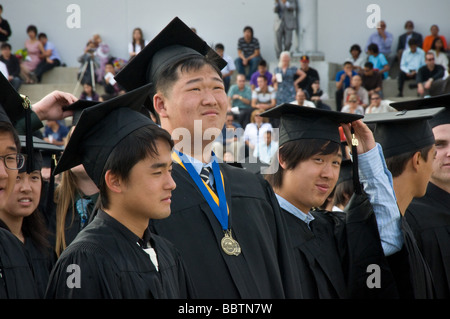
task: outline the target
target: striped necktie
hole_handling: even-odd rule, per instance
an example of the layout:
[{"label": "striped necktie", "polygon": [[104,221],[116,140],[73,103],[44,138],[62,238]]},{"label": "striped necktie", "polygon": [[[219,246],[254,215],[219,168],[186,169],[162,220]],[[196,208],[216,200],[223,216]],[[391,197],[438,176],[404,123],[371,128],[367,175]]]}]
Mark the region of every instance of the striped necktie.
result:
[{"label": "striped necktie", "polygon": [[213,185],[212,185],[209,177],[211,173],[211,168],[209,167],[203,167],[200,173],[200,176],[207,185],[214,191],[215,191]]}]

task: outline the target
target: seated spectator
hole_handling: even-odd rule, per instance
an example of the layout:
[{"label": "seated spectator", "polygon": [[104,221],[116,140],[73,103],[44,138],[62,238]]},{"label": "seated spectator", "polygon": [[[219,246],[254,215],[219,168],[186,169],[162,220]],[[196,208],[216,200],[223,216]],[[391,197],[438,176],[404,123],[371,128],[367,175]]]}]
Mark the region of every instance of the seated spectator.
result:
[{"label": "seated spectator", "polygon": [[367,55],[368,53],[368,62],[372,62],[374,66],[374,69],[379,70],[383,77],[383,80],[388,78],[389,74],[388,71],[390,70],[390,66],[384,54],[380,53],[379,50],[378,45],[374,43],[373,43],[368,46]]},{"label": "seated spectator", "polygon": [[[369,103],[369,99],[368,92],[362,85],[362,80],[361,75],[357,74],[352,77],[351,82],[351,88],[353,88],[354,92],[358,97],[358,99],[361,105],[365,108],[367,107]],[[344,92],[344,101],[347,101],[348,93],[350,88],[347,88]]]},{"label": "seated spectator", "polygon": [[435,38],[439,37],[442,41],[443,45],[443,51],[447,51],[448,47],[447,46],[447,42],[445,36],[441,35],[439,35],[439,27],[436,25],[432,25],[430,29],[431,34],[426,36],[423,42],[423,44],[422,48],[425,52],[425,53],[429,51]]},{"label": "seated spectator", "polygon": [[294,104],[296,105],[310,107],[315,108],[316,106],[313,102],[306,99],[306,95],[304,91],[302,90],[297,90],[296,97],[296,99],[290,102],[290,104]]},{"label": "seated spectator", "polygon": [[397,59],[400,63],[401,57],[404,51],[409,49],[409,45],[408,42],[410,38],[414,38],[416,41],[418,47],[422,48],[423,40],[422,34],[419,33],[414,31],[414,24],[411,20],[407,20],[404,27],[405,31],[406,32],[399,36],[397,50]]},{"label": "seated spectator", "polygon": [[80,100],[101,101],[102,101],[102,98],[95,92],[91,83],[89,82],[85,82],[83,85],[83,91],[80,96]]},{"label": "seated spectator", "polygon": [[13,54],[11,54],[11,44],[4,42],[1,46],[1,50],[0,61],[6,64],[8,72],[8,79],[12,86],[18,91],[22,83],[20,76],[20,62],[18,58]]},{"label": "seated spectator", "polygon": [[337,111],[340,111],[342,107],[343,102],[344,92],[347,87],[350,87],[350,81],[353,76],[357,74],[353,69],[353,65],[351,61],[346,61],[343,65],[343,70],[337,72],[335,79],[336,89],[335,95],[336,107]]},{"label": "seated spectator", "polygon": [[125,93],[125,90],[118,84],[114,78],[115,74],[116,76],[116,70],[115,72],[114,66],[111,62],[107,62],[105,65],[105,73],[103,82],[102,82],[104,87],[105,93],[106,94],[102,95],[102,99],[105,101],[117,96]]},{"label": "seated spectator", "polygon": [[277,152],[278,148],[278,142],[273,140],[272,131],[273,130],[269,129],[264,132],[263,139],[260,144],[259,147],[254,149],[253,157],[257,159],[261,162],[267,164],[271,164],[273,158]]},{"label": "seated spectator", "polygon": [[400,64],[400,73],[398,79],[398,93],[397,97],[403,97],[403,88],[405,80],[410,80],[415,79],[419,68],[423,66],[425,62],[425,58],[424,51],[418,47],[415,39],[411,38],[408,43],[409,43],[409,49],[403,52]]},{"label": "seated spectator", "polygon": [[[245,157],[245,149],[246,145],[243,141],[243,129],[241,125],[234,120],[234,114],[231,112],[227,112],[226,116],[226,120],[220,136],[213,142],[213,148],[214,152],[218,158],[224,161],[235,162],[241,162]],[[232,156],[231,158],[225,158],[226,153]]]},{"label": "seated spectator", "polygon": [[372,62],[366,62],[364,66],[363,72],[361,74],[362,86],[367,90],[369,95],[375,92],[383,96],[382,93],[383,82],[381,73],[377,70],[374,70]]},{"label": "seated spectator", "polygon": [[276,95],[275,91],[273,87],[268,85],[267,78],[263,75],[258,75],[257,81],[258,87],[252,91],[252,102],[251,104],[252,108],[260,109],[264,111],[276,106]]},{"label": "seated spectator", "polygon": [[443,47],[443,43],[441,37],[436,37],[438,38],[435,38],[432,44],[431,48],[428,52],[434,53],[435,59],[435,64],[441,65],[446,69],[447,69],[449,65],[449,61],[446,52]]},{"label": "seated spectator", "polygon": [[[310,60],[308,56],[304,55],[300,57],[300,68],[306,75],[306,76],[302,81],[298,82],[298,88],[302,89],[303,90],[308,94],[308,93],[311,88],[311,84],[316,80],[320,80],[320,77],[318,71],[310,66],[309,64]],[[307,98],[311,98],[308,95]]]},{"label": "seated spectator", "polygon": [[69,128],[65,125],[63,120],[59,121],[53,120],[48,120],[45,125],[44,128],[43,139],[47,142],[56,145],[60,146],[64,146],[66,141],[64,140],[66,139],[69,132]]},{"label": "seated spectator", "polygon": [[80,64],[80,66],[77,77],[80,82],[83,83],[89,81],[94,84],[95,83],[101,83],[102,81],[99,82],[96,77],[97,71],[95,71],[99,68],[99,64],[94,54],[96,49],[94,42],[90,39],[87,43],[85,47],[82,55],[77,59]]},{"label": "seated spectator", "polygon": [[95,34],[92,38],[92,40],[94,51],[93,53],[97,63],[99,67],[95,70],[97,78],[97,82],[101,82],[106,72],[105,68],[111,57],[110,54],[110,50],[109,45],[104,42],[99,34]]},{"label": "seated spectator", "polygon": [[[247,26],[243,29],[244,36],[238,39],[238,58],[235,59],[235,64],[237,68],[239,74],[244,74],[247,81],[249,81],[251,76],[257,69],[260,59],[261,61],[260,49],[260,45],[258,39],[254,37],[253,27]],[[249,68],[248,72],[246,72],[247,65]]]},{"label": "seated spectator", "polygon": [[389,105],[390,103],[389,101],[383,100],[379,93],[375,92],[374,92],[370,94],[370,102],[369,106],[365,109],[365,114],[376,113],[392,112],[396,112],[397,110]]},{"label": "seated spectator", "polygon": [[132,36],[132,40],[133,41],[128,44],[128,51],[130,60],[136,55],[147,45],[149,41],[144,39],[143,32],[141,28],[138,27],[133,30]]},{"label": "seated spectator", "polygon": [[417,90],[418,94],[422,97],[429,95],[429,91],[433,82],[442,79],[444,76],[444,72],[445,72],[444,68],[440,65],[435,64],[435,59],[433,53],[428,52],[425,56],[425,65],[418,70],[416,79],[417,85]]},{"label": "seated spectator", "polygon": [[239,120],[240,124],[244,127],[243,123],[248,116],[248,112],[251,112],[251,106],[252,92],[250,86],[246,85],[245,80],[245,75],[239,73],[236,78],[236,83],[230,86],[230,88],[228,92],[228,96],[229,104],[233,113],[239,116]]},{"label": "seated spectator", "polygon": [[269,86],[273,86],[272,77],[273,75],[268,70],[267,62],[263,59],[259,62],[257,71],[255,72],[251,75],[250,84],[252,91],[256,88],[258,87],[257,80],[257,79],[259,75],[263,75],[267,78],[268,84]]},{"label": "seated spectator", "polygon": [[362,52],[361,47],[357,44],[353,44],[355,45],[352,45],[349,51],[350,53],[350,58],[347,60],[353,63],[353,69],[357,72],[361,72],[364,66],[364,64],[367,60],[367,56]]},{"label": "seated spectator", "polygon": [[225,91],[227,94],[230,86],[231,77],[234,72],[236,69],[233,59],[228,55],[224,54],[224,49],[225,51],[224,45],[221,43],[217,43],[215,46],[215,50],[219,56],[223,58],[227,63],[227,64],[221,71],[224,83]]},{"label": "seated spectator", "polygon": [[43,44],[37,39],[37,29],[35,25],[31,25],[27,27],[27,33],[29,38],[25,42],[25,47],[27,51],[27,55],[26,59],[21,61],[21,78],[28,84],[33,84],[36,80],[33,72],[41,61],[41,57],[45,54]]},{"label": "seated spectator", "polygon": [[344,105],[342,108],[341,112],[348,113],[363,115],[364,115],[364,108],[360,105],[358,103],[358,98],[356,94],[353,94],[349,96],[348,100],[348,104]]},{"label": "seated spectator", "polygon": [[2,17],[3,9],[2,5],[0,5],[0,43],[7,42],[12,33],[10,26],[7,20]]},{"label": "seated spectator", "polygon": [[371,34],[367,42],[366,48],[366,52],[368,51],[371,44],[376,44],[378,48],[378,53],[382,54],[386,58],[388,66],[390,67],[396,55],[392,53],[393,36],[390,32],[386,31],[386,22],[382,20],[378,22],[377,31]]},{"label": "seated spectator", "polygon": [[248,146],[249,150],[249,154],[252,158],[256,148],[256,154],[258,155],[259,146],[263,140],[264,133],[268,130],[272,130],[272,126],[269,122],[269,119],[265,117],[261,117],[260,115],[263,111],[259,109],[255,109],[251,114],[250,122],[245,126],[244,135],[244,143]]},{"label": "seated spectator", "polygon": [[331,107],[323,102],[323,99],[327,99],[328,95],[325,93],[323,91],[320,87],[320,82],[319,80],[315,80],[311,86],[311,90],[307,93],[310,97],[310,101],[313,102],[318,109],[324,109],[331,110]]},{"label": "seated spectator", "polygon": [[34,72],[36,76],[38,84],[42,79],[42,75],[47,72],[56,67],[61,65],[61,59],[57,50],[55,46],[52,42],[48,41],[47,35],[44,33],[40,33],[38,37],[39,40],[42,44],[44,48],[44,54],[41,61],[36,68]]}]

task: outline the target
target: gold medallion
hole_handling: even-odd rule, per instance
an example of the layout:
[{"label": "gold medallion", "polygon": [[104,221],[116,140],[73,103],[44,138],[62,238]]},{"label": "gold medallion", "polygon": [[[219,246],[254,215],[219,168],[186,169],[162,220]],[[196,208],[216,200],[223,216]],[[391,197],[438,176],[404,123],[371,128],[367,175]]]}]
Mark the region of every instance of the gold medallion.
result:
[{"label": "gold medallion", "polygon": [[229,255],[232,255],[237,256],[241,253],[241,249],[239,244],[236,240],[232,238],[231,229],[228,229],[230,230],[224,231],[224,236],[221,241],[221,246],[225,253]]}]

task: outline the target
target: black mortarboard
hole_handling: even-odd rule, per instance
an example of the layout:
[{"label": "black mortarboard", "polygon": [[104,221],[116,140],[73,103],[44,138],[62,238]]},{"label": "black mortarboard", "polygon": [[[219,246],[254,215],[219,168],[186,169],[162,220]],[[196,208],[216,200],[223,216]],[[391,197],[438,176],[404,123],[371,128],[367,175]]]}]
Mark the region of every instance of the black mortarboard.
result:
[{"label": "black mortarboard", "polygon": [[389,104],[393,107],[400,111],[403,110],[412,110],[432,108],[441,107],[445,107],[446,109],[438,115],[429,120],[430,124],[432,128],[439,125],[446,124],[450,124],[450,94],[445,94],[426,98],[422,98],[408,101],[396,102]]},{"label": "black mortarboard", "polygon": [[365,116],[363,121],[368,124],[376,124],[374,128],[374,133],[375,141],[379,143],[382,147],[385,158],[387,158],[405,153],[417,151],[427,146],[434,144],[434,136],[430,124],[426,121],[445,109],[441,107],[439,108],[434,108],[419,110],[392,112],[369,114]]},{"label": "black mortarboard", "polygon": [[149,84],[91,107],[84,109],[78,122],[60,159],[54,173],[55,175],[78,165],[82,163],[87,173],[98,187],[104,166],[110,154],[116,145],[124,138],[134,131],[144,126],[154,124],[150,118],[138,112],[141,106],[148,94],[150,86]]},{"label": "black mortarboard", "polygon": [[341,123],[349,123],[364,117],[361,115],[353,114],[320,109],[289,104],[283,104],[259,114],[264,117],[275,118],[280,118],[279,146],[289,141],[304,139],[320,139],[329,140],[340,144],[341,142],[339,127]]},{"label": "black mortarboard", "polygon": [[173,65],[187,57],[207,56],[215,61],[220,71],[226,66],[227,62],[220,57],[214,50],[182,21],[176,16],[162,31],[135,56],[115,77],[116,81],[127,90],[131,90],[153,81],[160,71],[170,65]]},{"label": "black mortarboard", "polygon": [[26,169],[29,174],[31,171],[31,167],[29,163],[33,163],[33,146],[32,142],[31,119],[31,103],[28,97],[19,94],[4,75],[0,71],[0,121],[5,121],[11,123],[14,127],[19,119],[25,118],[26,140],[27,145],[26,150],[27,155],[30,161],[26,163]]},{"label": "black mortarboard", "polygon": [[[51,153],[57,155],[62,152],[64,148],[47,142],[37,137],[33,136],[33,161],[31,164],[31,171],[37,170],[41,170],[43,166],[43,153],[46,152]],[[26,137],[23,135],[19,135],[19,137],[22,149],[21,151],[23,154],[26,150]],[[26,164],[24,167],[18,171],[21,172],[26,172]],[[25,160],[28,161],[28,158]]]},{"label": "black mortarboard", "polygon": [[72,110],[73,111],[72,120],[72,126],[76,125],[84,109],[96,105],[102,102],[97,101],[85,100],[84,100],[81,100],[81,99],[69,105],[63,107],[64,111],[68,110]]},{"label": "black mortarboard", "polygon": [[337,182],[336,185],[348,180],[353,180],[353,162],[349,159],[344,159],[341,164],[339,177]]}]

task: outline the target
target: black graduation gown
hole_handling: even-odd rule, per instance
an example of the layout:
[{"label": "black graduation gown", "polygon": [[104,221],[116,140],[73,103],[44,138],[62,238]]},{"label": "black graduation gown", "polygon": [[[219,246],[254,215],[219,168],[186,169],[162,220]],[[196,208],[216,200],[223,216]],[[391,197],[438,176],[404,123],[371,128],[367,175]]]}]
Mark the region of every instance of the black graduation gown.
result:
[{"label": "black graduation gown", "polygon": [[436,292],[436,298],[450,298],[450,194],[430,182],[428,185],[425,196],[413,200],[406,211],[405,217],[413,233],[422,254],[429,266],[432,274]]},{"label": "black graduation gown", "polygon": [[164,220],[151,220],[151,227],[154,232],[170,240],[180,251],[192,279],[199,298],[217,299],[222,298],[232,299],[239,298],[301,298],[299,288],[294,285],[299,281],[294,279],[293,264],[294,258],[287,245],[286,224],[271,186],[258,174],[254,174],[227,164],[219,164],[224,180],[226,197],[229,208],[232,233],[241,246],[242,252],[237,256],[230,256],[224,253],[220,244],[224,234],[222,227],[194,182],[185,169],[174,162],[172,176],[178,186],[172,193],[171,215]]},{"label": "black graduation gown", "polygon": [[[78,234],[76,238],[62,253],[51,273],[45,298],[109,299],[182,298],[189,298],[194,293],[182,261],[178,253],[171,243],[147,230],[143,237],[144,242],[150,241],[156,252],[160,271],[157,271],[149,256],[138,244],[139,238],[123,225],[103,211],[98,211],[96,218]],[[80,287],[72,286],[77,283],[75,270],[68,268],[72,264],[79,265]],[[67,286],[67,281],[72,281],[71,288]]]},{"label": "black graduation gown", "polygon": [[39,298],[32,269],[26,252],[21,242],[12,234],[7,229],[0,228],[0,299],[34,299]]},{"label": "black graduation gown", "polygon": [[345,274],[347,255],[345,228],[345,215],[341,213],[337,212],[316,211],[310,212],[315,218],[310,224],[311,230],[306,223],[282,208],[285,215],[291,240],[291,246],[295,255],[297,268],[300,280],[299,285],[302,290],[303,297],[309,299],[349,298]]},{"label": "black graduation gown", "polygon": [[435,293],[434,284],[431,272],[427,263],[423,257],[418,247],[412,231],[405,217],[401,217],[401,225],[404,241],[404,245],[401,251],[387,257],[390,266],[395,278],[400,298],[405,299],[431,299],[435,298]]},{"label": "black graduation gown", "polygon": [[30,259],[32,266],[36,282],[39,298],[44,298],[45,293],[50,273],[56,261],[56,255],[54,251],[51,247],[47,248],[39,248],[31,238],[27,237],[26,236],[24,246]]}]

